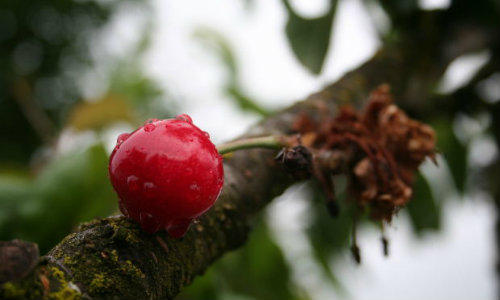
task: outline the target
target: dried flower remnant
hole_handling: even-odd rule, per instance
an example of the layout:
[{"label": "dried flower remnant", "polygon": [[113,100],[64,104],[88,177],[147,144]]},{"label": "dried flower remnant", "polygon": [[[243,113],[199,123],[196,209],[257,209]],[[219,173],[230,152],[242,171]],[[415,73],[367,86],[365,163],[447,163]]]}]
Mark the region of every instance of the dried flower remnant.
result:
[{"label": "dried flower remnant", "polygon": [[286,172],[290,174],[297,179],[306,179],[310,177],[312,172],[312,155],[310,151],[305,147],[301,145],[298,145],[293,147],[288,147],[281,150],[275,158],[283,167]]},{"label": "dried flower remnant", "polygon": [[[339,112],[335,118],[325,119],[320,122],[313,120],[305,115],[299,116],[294,125],[295,130],[302,135],[304,143],[318,156],[325,152],[343,153],[344,161],[343,167],[328,171],[333,175],[340,172],[346,174],[349,179],[349,190],[360,209],[369,208],[371,217],[377,220],[391,221],[392,216],[409,201],[412,195],[412,184],[414,173],[427,156],[434,160],[435,150],[435,134],[431,127],[408,117],[405,113],[394,104],[387,85],[382,85],[372,92],[367,106],[363,112],[358,112],[351,106],[341,107]],[[326,169],[321,166],[314,166],[322,169],[323,175]]]}]

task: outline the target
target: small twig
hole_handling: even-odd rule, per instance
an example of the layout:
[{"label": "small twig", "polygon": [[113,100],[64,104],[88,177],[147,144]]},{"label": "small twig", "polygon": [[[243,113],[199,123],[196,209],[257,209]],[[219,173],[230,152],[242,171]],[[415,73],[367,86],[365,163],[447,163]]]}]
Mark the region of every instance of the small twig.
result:
[{"label": "small twig", "polygon": [[357,242],[357,215],[355,214],[355,215],[353,219],[352,233],[351,231],[352,237],[352,241],[351,252],[356,263],[360,265],[361,261],[360,249]]},{"label": "small twig", "polygon": [[51,142],[56,133],[56,128],[52,121],[46,113],[32,97],[31,87],[25,79],[19,79],[14,85],[13,92],[13,98],[18,104],[26,119],[30,124],[34,130],[43,141],[47,143]]},{"label": "small twig", "polygon": [[381,225],[382,236],[381,238],[383,249],[383,253],[385,257],[388,257],[389,255],[389,241],[386,235],[385,229],[385,225],[383,221],[382,220]]},{"label": "small twig", "polygon": [[223,144],[217,146],[218,152],[222,155],[233,152],[237,150],[257,148],[280,149],[287,146],[284,137],[280,136],[265,136],[263,137],[259,137],[249,138],[237,140]]}]

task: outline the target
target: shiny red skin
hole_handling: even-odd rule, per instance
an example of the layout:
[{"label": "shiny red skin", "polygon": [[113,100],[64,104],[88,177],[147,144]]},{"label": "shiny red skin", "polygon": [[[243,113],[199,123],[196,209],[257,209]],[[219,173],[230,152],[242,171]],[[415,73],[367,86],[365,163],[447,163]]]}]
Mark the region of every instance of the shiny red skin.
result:
[{"label": "shiny red skin", "polygon": [[188,115],[182,115],[174,119],[156,120],[141,127],[129,135],[123,133],[118,139],[117,144],[111,155],[109,165],[109,173],[111,182],[119,197],[120,209],[124,215],[138,222],[145,231],[151,233],[164,229],[174,238],[182,237],[186,232],[192,220],[200,216],[212,206],[220,194],[224,180],[222,159],[207,133],[194,126]]}]

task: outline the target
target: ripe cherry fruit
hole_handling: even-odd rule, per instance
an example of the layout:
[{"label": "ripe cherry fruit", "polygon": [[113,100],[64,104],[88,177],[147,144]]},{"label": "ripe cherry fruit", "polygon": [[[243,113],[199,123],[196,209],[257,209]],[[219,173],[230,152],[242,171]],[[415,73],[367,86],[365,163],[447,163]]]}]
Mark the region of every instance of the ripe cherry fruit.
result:
[{"label": "ripe cherry fruit", "polygon": [[207,211],[214,203],[220,194],[223,183],[223,170],[222,159],[214,145],[210,140],[208,134],[192,124],[191,118],[187,115],[180,115],[174,119],[158,120],[152,120],[146,124],[130,134],[123,134],[118,137],[117,144],[111,155],[109,165],[109,171],[111,182],[119,197],[119,207],[124,215],[138,222],[145,231],[153,233],[164,228],[174,238],[182,237],[187,231],[192,220]]}]

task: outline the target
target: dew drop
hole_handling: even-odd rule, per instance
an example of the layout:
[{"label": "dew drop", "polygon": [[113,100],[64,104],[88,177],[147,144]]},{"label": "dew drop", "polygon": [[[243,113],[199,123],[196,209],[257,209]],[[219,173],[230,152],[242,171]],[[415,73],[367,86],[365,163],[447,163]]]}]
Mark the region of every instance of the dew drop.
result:
[{"label": "dew drop", "polygon": [[144,130],[147,132],[151,132],[157,127],[154,124],[150,123],[148,125],[147,123],[144,127]]},{"label": "dew drop", "polygon": [[150,182],[145,182],[143,185],[144,195],[145,197],[150,198],[154,197],[155,195],[156,190],[156,186],[154,183]]},{"label": "dew drop", "polygon": [[128,133],[123,133],[118,136],[117,141],[116,147],[118,147],[131,135]]},{"label": "dew drop", "polygon": [[119,199],[119,208],[123,215],[129,218],[130,216],[130,215],[127,208],[126,207],[122,199]]},{"label": "dew drop", "polygon": [[144,125],[151,124],[151,123],[159,121],[160,120],[155,118],[151,118],[147,120],[144,122]]},{"label": "dew drop", "polygon": [[200,186],[198,184],[194,183],[189,186],[190,190],[197,191],[201,190],[200,189]]},{"label": "dew drop", "polygon": [[170,225],[170,226],[166,228],[166,230],[172,238],[179,238],[184,236],[187,232],[190,226],[192,220],[183,218],[182,219],[178,219],[173,221]]},{"label": "dew drop", "polygon": [[208,132],[204,131],[203,130],[203,134],[206,138],[210,139],[210,134]]},{"label": "dew drop", "polygon": [[139,222],[143,230],[144,230],[149,233],[153,233],[157,231],[160,227],[160,225],[161,225],[153,215],[149,213],[145,212],[140,212],[139,215]]},{"label": "dew drop", "polygon": [[177,120],[181,120],[186,122],[192,124],[193,122],[190,116],[186,114],[180,114],[182,115],[177,115],[176,118]]},{"label": "dew drop", "polygon": [[134,192],[139,190],[140,188],[139,183],[139,179],[138,177],[134,175],[131,175],[127,177],[127,185],[129,189],[129,190]]}]

